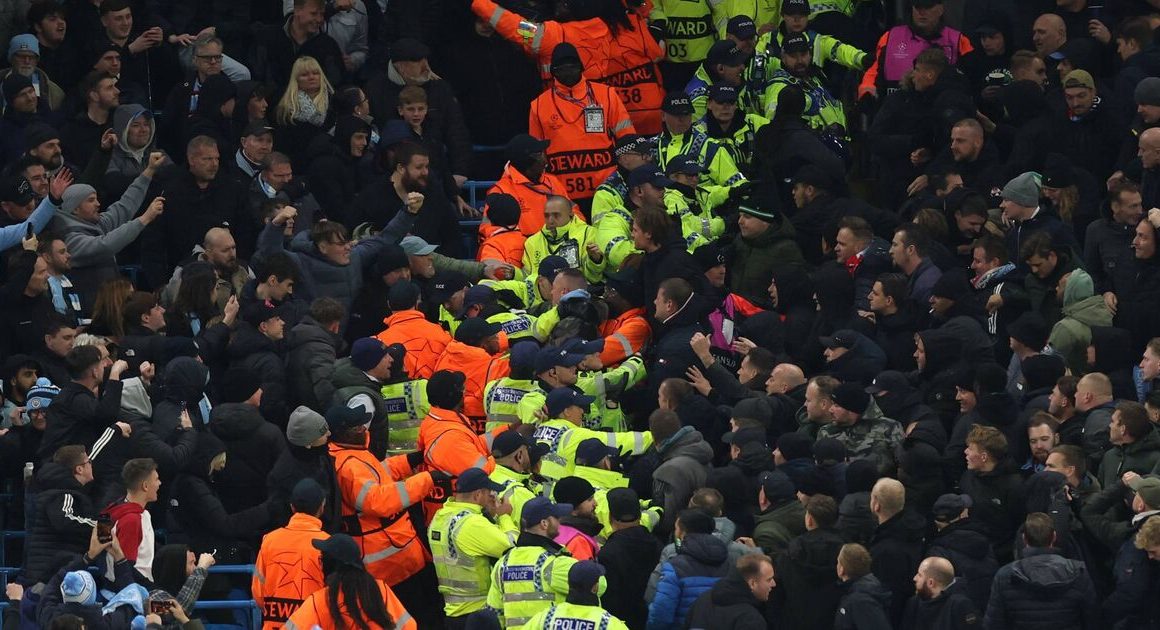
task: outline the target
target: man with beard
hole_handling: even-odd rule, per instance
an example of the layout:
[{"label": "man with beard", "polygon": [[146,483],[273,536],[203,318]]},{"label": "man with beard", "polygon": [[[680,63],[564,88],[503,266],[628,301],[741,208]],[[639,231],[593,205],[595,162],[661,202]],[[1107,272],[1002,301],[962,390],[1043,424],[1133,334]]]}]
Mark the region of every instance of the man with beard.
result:
[{"label": "man with beard", "polygon": [[298,212],[294,225],[294,233],[307,230],[317,221],[325,216],[319,204],[302,179],[295,179],[291,160],[286,154],[275,151],[269,153],[263,162],[263,166],[253,179],[248,182],[248,196],[250,211],[249,220],[252,228],[255,232],[262,228],[263,204],[271,200],[277,200],[293,206]]},{"label": "man with beard", "polygon": [[25,151],[28,145],[26,136],[33,125],[44,120],[38,113],[39,103],[35,89],[29,77],[13,72],[0,83],[0,91],[4,99],[4,114],[0,122],[0,164],[6,165],[15,161]]},{"label": "man with beard", "polygon": [[573,506],[566,503],[558,504],[545,497],[537,497],[528,501],[520,512],[521,531],[513,547],[500,557],[493,570],[490,588],[487,597],[488,605],[500,611],[509,627],[519,627],[533,616],[553,605],[552,593],[557,601],[568,593],[567,573],[576,562],[555,539],[560,533],[560,519],[571,515]]},{"label": "man with beard", "polygon": [[920,53],[929,48],[941,48],[947,53],[949,64],[956,64],[959,58],[973,50],[969,38],[958,31],[943,25],[944,6],[942,0],[917,0],[913,3],[909,22],[892,28],[881,36],[875,48],[875,62],[866,71],[858,89],[859,98],[869,97],[882,98],[896,89],[906,73],[913,68],[915,60]]},{"label": "man with beard", "polygon": [[[986,142],[984,130],[979,122],[972,118],[957,121],[951,129],[949,146],[937,155],[927,168],[929,174],[952,170],[961,177],[962,186],[974,190],[987,191],[1005,182],[999,181],[1002,177],[1002,165],[998,151],[993,143]],[[925,174],[915,179],[907,189],[911,196],[926,187],[929,181],[929,175]]]},{"label": "man with beard", "polygon": [[440,248],[440,252],[449,257],[460,258],[464,256],[455,210],[442,191],[438,178],[429,178],[430,156],[427,148],[407,141],[399,145],[395,153],[393,170],[388,177],[380,177],[364,189],[354,201],[351,224],[370,222],[377,232],[406,207],[415,217],[411,233]]},{"label": "man with beard", "polygon": [[[245,266],[240,264],[237,255],[236,241],[228,228],[216,227],[207,231],[201,246],[201,252],[188,262],[203,261],[211,264],[218,280],[214,295],[214,303],[223,310],[231,295],[240,295],[244,287],[252,276],[251,271]],[[177,268],[163,294],[163,301],[171,304],[179,287],[183,268]]]},{"label": "man with beard", "polygon": [[787,87],[795,84],[806,96],[806,114],[803,118],[807,125],[816,131],[829,133],[838,138],[846,138],[846,117],[841,101],[833,96],[819,79],[820,71],[813,65],[813,44],[805,33],[798,33],[786,37],[782,43],[781,60],[782,68],[773,73],[759,100],[764,117],[771,119],[775,116],[779,93]]},{"label": "man with beard", "polygon": [[82,309],[80,295],[73,287],[73,283],[65,274],[71,270],[71,256],[67,245],[62,237],[58,235],[47,235],[40,242],[37,249],[38,254],[44,259],[48,267],[49,291],[55,311],[75,321]]},{"label": "man with beard", "polygon": [[578,50],[570,43],[560,43],[552,52],[551,70],[553,78],[551,85],[533,101],[529,115],[529,133],[536,138],[544,138],[550,142],[547,154],[549,170],[564,182],[566,194],[584,208],[590,208],[595,190],[613,171],[612,152],[617,139],[636,132],[621,98],[613,87],[589,81],[583,75],[583,66]]},{"label": "man with beard", "polygon": [[[545,208],[548,198],[554,196],[565,196],[565,184],[557,176],[545,172],[547,161],[545,151],[549,146],[549,141],[540,139],[527,134],[518,134],[507,143],[504,153],[508,161],[500,178],[488,192],[488,196],[498,193],[505,193],[515,198],[519,206],[519,231],[529,238],[545,225]],[[578,209],[573,204],[571,212],[583,219]],[[592,208],[594,225],[597,209],[594,203]],[[616,143],[620,147],[627,137]]]},{"label": "man with beard", "polygon": [[1027,431],[1030,453],[1028,460],[1021,465],[1021,473],[1028,476],[1045,470],[1048,457],[1054,448],[1059,445],[1059,421],[1048,413],[1040,411],[1034,414],[1028,422]]},{"label": "man with beard", "polygon": [[964,587],[956,578],[955,569],[950,561],[945,558],[931,556],[921,562],[914,576],[915,595],[907,602],[901,625],[904,630],[973,628],[979,625],[980,617],[973,603],[963,592]]},{"label": "man with beard", "polygon": [[109,74],[93,71],[84,77],[78,90],[85,103],[85,108],[63,127],[61,135],[61,144],[69,153],[71,160],[82,164],[87,163],[93,152],[100,144],[101,137],[111,129],[113,121],[113,110],[120,105],[120,91],[116,85],[116,78]]}]

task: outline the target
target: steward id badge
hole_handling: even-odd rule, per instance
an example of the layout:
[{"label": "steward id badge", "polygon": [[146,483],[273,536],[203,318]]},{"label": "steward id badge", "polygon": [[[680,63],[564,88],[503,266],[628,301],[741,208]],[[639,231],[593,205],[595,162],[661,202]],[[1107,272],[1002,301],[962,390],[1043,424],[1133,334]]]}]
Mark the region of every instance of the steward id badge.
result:
[{"label": "steward id badge", "polygon": [[586,133],[605,133],[604,113],[601,107],[597,105],[588,106],[583,109],[584,123]]}]

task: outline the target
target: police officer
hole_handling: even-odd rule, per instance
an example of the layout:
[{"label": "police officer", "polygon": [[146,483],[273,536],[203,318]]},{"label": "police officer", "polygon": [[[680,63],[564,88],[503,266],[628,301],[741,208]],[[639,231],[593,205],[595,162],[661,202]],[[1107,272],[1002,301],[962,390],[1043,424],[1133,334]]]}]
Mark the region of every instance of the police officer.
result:
[{"label": "police officer", "polygon": [[627,178],[626,194],[621,205],[610,208],[601,214],[596,227],[596,241],[606,259],[605,268],[608,273],[619,270],[628,256],[639,252],[634,245],[631,234],[633,218],[637,209],[645,206],[665,209],[669,200],[666,194],[666,189],[673,184],[664,174],[661,168],[654,164],[646,162],[631,171]]},{"label": "police officer", "polygon": [[388,383],[382,386],[381,390],[388,428],[387,434],[388,446],[387,451],[389,455],[413,452],[417,449],[418,434],[422,420],[431,409],[426,393],[427,379],[410,379],[404,369],[406,352],[405,348],[399,344],[388,345],[388,353],[396,354]]},{"label": "police officer", "polygon": [[761,89],[757,98],[760,107],[766,118],[772,119],[777,107],[778,94],[789,85],[796,85],[806,96],[806,107],[802,117],[811,128],[820,133],[825,133],[836,138],[846,139],[846,117],[841,101],[832,95],[824,85],[813,61],[813,44],[805,33],[795,33],[784,38],[781,50],[781,68],[771,74],[768,84]]},{"label": "police officer", "polygon": [[533,434],[533,439],[547,443],[552,449],[541,465],[541,474],[548,479],[557,480],[572,474],[575,464],[576,450],[581,442],[589,438],[597,438],[618,452],[626,452],[639,455],[644,453],[652,443],[651,432],[602,432],[582,427],[584,415],[595,398],[584,394],[572,387],[560,387],[552,391],[547,397],[546,408],[549,419],[540,423]]},{"label": "police officer", "polygon": [[[522,309],[522,302],[518,296],[510,292],[502,293],[507,302],[500,302],[498,291],[504,291],[485,284],[478,284],[469,288],[465,294],[463,306],[459,314],[460,321],[478,317],[492,324],[498,324],[502,333],[501,342],[501,350],[518,341],[535,339],[533,335],[536,318]],[[515,303],[509,306],[508,302]]]},{"label": "police officer", "polygon": [[694,110],[693,115],[695,121],[705,115],[709,91],[715,86],[729,86],[740,88],[748,56],[733,42],[729,40],[714,42],[704,62],[698,69],[684,91],[689,97]]},{"label": "police officer", "polygon": [[665,88],[670,91],[682,88],[691,78],[699,63],[705,59],[717,35],[717,23],[720,13],[716,8],[719,3],[706,0],[659,0],[653,3],[653,9],[648,19],[657,33],[656,39],[665,43],[665,59],[661,65]]},{"label": "police officer", "polygon": [[573,507],[569,504],[557,504],[544,497],[535,497],[525,505],[521,521],[522,529],[514,547],[502,556],[493,569],[491,585],[487,598],[488,606],[501,611],[507,628],[520,628],[539,612],[548,609],[554,602],[563,602],[568,592],[568,577],[570,569],[576,562],[561,545],[554,540],[560,529],[560,519],[571,514]]},{"label": "police officer", "polygon": [[606,630],[628,630],[626,624],[600,607],[599,600],[606,587],[604,567],[593,561],[582,561],[574,564],[568,573],[569,592],[564,603],[554,605],[532,618],[526,627],[531,628],[598,628]]},{"label": "police officer", "polygon": [[581,269],[588,281],[594,283],[601,281],[605,263],[604,257],[595,240],[595,229],[581,218],[573,215],[571,201],[562,196],[550,196],[544,206],[544,226],[536,233],[528,237],[525,243],[522,265],[527,274],[538,268],[539,261],[551,255],[559,256],[567,260],[570,267]]},{"label": "police officer", "polygon": [[632,134],[618,139],[614,149],[614,155],[616,162],[616,169],[598,188],[593,198],[590,223],[594,226],[598,224],[603,214],[612,208],[627,208],[629,201],[628,177],[633,170],[648,163],[655,161],[654,148],[651,139],[637,134]]},{"label": "police officer", "polygon": [[450,629],[465,628],[467,615],[484,608],[490,584],[492,564],[512,547],[517,537],[518,529],[511,517],[512,504],[505,500],[497,500],[497,493],[503,490],[503,486],[491,480],[481,468],[471,468],[460,474],[455,483],[455,493],[436,514],[429,527],[428,536],[446,616],[445,627]]},{"label": "police officer", "polygon": [[755,140],[757,130],[770,122],[768,118],[751,113],[741,112],[738,106],[739,89],[730,85],[714,85],[707,93],[706,113],[694,127],[720,143],[728,151],[743,174],[750,177],[756,146]]},{"label": "police officer", "polygon": [[680,219],[683,237],[686,244],[686,249],[691,253],[721,237],[725,231],[725,222],[723,218],[714,215],[714,210],[723,209],[731,198],[736,198],[747,190],[748,186],[740,186],[733,188],[704,183],[699,179],[707,171],[693,155],[680,155],[671,160],[666,168],[666,174],[672,182],[671,190],[682,197],[682,208],[676,215]]},{"label": "police officer", "polygon": [[674,158],[679,155],[692,155],[707,169],[707,177],[712,184],[723,186],[734,186],[746,181],[728,152],[722,149],[721,144],[710,138],[704,133],[693,129],[693,115],[695,111],[690,99],[685,93],[669,93],[662,108],[662,117],[665,129],[660,135],[657,140],[658,165],[664,168]]},{"label": "police officer", "polygon": [[491,432],[501,426],[519,422],[518,409],[519,403],[526,394],[537,389],[534,377],[534,361],[539,348],[535,343],[526,341],[513,344],[508,355],[511,372],[502,378],[490,381],[485,387],[483,401],[486,420],[486,431]]},{"label": "police officer", "polygon": [[[629,479],[617,469],[615,461],[619,454],[616,449],[608,446],[603,440],[596,438],[587,438],[579,444],[576,451],[573,475],[586,480],[595,488],[596,517],[603,527],[597,538],[602,544],[612,532],[607,497],[608,491],[618,488],[628,488]],[[641,524],[651,531],[660,520],[662,508],[650,508],[647,501],[641,501]]]},{"label": "police officer", "polygon": [[488,477],[505,487],[500,493],[500,498],[508,500],[513,506],[513,520],[519,520],[522,515],[522,510],[528,501],[541,493],[541,485],[532,477],[533,469],[539,461],[550,450],[546,444],[532,441],[514,429],[498,435],[492,444],[492,455],[495,460],[495,468]]}]

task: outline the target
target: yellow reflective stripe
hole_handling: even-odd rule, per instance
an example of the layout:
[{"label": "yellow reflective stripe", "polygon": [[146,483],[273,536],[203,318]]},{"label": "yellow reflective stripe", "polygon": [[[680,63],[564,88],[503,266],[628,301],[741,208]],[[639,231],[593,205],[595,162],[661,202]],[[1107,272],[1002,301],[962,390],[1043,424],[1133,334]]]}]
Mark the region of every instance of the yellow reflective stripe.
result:
[{"label": "yellow reflective stripe", "polygon": [[361,513],[363,510],[363,506],[365,499],[375,482],[372,480],[368,480],[362,486],[357,496],[355,503],[355,510]]}]

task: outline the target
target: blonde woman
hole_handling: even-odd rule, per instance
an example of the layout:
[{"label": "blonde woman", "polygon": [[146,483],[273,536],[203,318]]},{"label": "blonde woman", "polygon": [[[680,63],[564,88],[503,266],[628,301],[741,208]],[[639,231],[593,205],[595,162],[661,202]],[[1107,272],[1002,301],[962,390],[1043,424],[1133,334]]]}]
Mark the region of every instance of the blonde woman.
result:
[{"label": "blonde woman", "polygon": [[333,114],[330,99],[334,91],[317,60],[306,55],[297,59],[292,67],[287,87],[276,107],[274,118],[279,130],[278,147],[293,147],[293,151],[300,153],[306,148],[313,137],[323,133],[333,125]]}]

